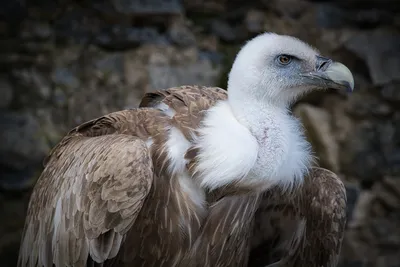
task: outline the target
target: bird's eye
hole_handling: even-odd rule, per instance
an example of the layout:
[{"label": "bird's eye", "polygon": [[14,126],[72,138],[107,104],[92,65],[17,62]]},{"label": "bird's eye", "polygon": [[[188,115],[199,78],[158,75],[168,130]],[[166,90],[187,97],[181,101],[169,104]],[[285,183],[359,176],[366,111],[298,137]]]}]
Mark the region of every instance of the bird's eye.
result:
[{"label": "bird's eye", "polygon": [[292,61],[292,57],[288,55],[279,55],[277,59],[279,64],[283,65],[287,65]]}]

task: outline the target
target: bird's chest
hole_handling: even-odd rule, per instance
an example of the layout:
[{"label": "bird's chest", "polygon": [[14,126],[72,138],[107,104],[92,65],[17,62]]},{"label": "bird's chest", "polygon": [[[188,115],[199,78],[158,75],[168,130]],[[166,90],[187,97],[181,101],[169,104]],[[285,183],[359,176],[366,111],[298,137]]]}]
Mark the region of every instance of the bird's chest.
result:
[{"label": "bird's chest", "polygon": [[258,143],[258,152],[256,161],[249,174],[258,179],[269,179],[273,182],[281,183],[289,185],[302,177],[311,163],[311,154],[310,145],[305,138],[300,124],[294,119],[283,118],[280,120],[273,120],[267,121],[258,128],[252,131]]}]

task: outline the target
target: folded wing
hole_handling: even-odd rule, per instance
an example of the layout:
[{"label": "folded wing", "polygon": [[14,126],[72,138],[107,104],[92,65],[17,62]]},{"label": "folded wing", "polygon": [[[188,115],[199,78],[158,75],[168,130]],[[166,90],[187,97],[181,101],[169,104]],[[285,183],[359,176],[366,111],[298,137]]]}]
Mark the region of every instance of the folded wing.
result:
[{"label": "folded wing", "polygon": [[276,190],[271,190],[264,195],[261,205],[256,214],[255,232],[253,236],[253,248],[250,258],[249,266],[264,266],[329,267],[337,266],[343,238],[346,221],[346,193],[344,185],[337,175],[323,168],[313,168],[309,176],[305,177],[305,181],[303,185],[293,192],[287,193]]},{"label": "folded wing", "polygon": [[54,266],[85,266],[88,257],[99,263],[116,256],[127,232],[133,224],[151,187],[153,176],[153,166],[149,151],[144,141],[135,136],[129,134],[133,132],[129,128],[121,129],[122,120],[137,118],[135,111],[123,111],[88,122],[71,131],[53,150],[47,161],[46,166],[36,185],[31,197],[23,234],[18,262],[18,266]]}]

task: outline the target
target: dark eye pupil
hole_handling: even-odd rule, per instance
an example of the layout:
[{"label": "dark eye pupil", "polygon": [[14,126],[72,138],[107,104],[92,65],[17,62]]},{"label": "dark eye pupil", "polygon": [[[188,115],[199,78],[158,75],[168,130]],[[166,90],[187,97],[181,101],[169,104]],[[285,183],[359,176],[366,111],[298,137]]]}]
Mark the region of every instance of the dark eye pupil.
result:
[{"label": "dark eye pupil", "polygon": [[279,55],[278,60],[279,63],[283,65],[287,65],[291,62],[292,58],[292,56],[286,55]]}]

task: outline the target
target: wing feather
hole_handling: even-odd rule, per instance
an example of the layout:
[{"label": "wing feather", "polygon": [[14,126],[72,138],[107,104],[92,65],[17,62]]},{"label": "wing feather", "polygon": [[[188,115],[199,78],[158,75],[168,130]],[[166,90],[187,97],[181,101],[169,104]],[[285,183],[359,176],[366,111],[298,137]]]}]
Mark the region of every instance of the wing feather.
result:
[{"label": "wing feather", "polygon": [[128,110],[119,114],[115,113],[89,122],[76,128],[53,149],[45,164],[45,168],[36,185],[30,200],[20,251],[18,266],[52,266],[52,262],[57,266],[85,266],[89,255],[95,262],[103,262],[107,259],[114,257],[118,252],[125,235],[134,222],[151,187],[153,176],[153,167],[149,150],[144,141],[138,137],[122,133],[132,133],[128,125],[121,122],[122,118],[127,119]]},{"label": "wing feather", "polygon": [[255,218],[255,228],[252,239],[253,247],[250,258],[249,266],[264,266],[333,267],[337,266],[346,222],[346,193],[344,185],[338,176],[328,170],[315,167],[305,179],[304,184],[291,193],[273,189],[265,194]]},{"label": "wing feather", "polygon": [[340,254],[344,233],[347,218],[346,213],[347,198],[344,184],[337,175],[332,172],[322,168],[315,168],[308,178],[308,182],[302,195],[303,202],[302,213],[307,221],[305,237],[305,241],[302,250],[299,254],[298,262],[302,262],[306,266],[320,266],[333,267],[337,266]]},{"label": "wing feather", "polygon": [[149,93],[147,93],[143,98],[139,106],[142,107],[149,107],[158,108],[162,110],[166,107],[171,111],[164,111],[169,114],[173,113],[173,122],[180,130],[183,133],[187,140],[192,141],[192,134],[195,134],[197,129],[198,129],[203,118],[206,110],[215,105],[218,101],[227,99],[227,91],[217,87],[193,86],[181,86]]},{"label": "wing feather", "polygon": [[253,223],[253,218],[260,199],[259,195],[251,194],[244,194],[240,196],[225,196],[213,203],[210,207],[210,211],[202,226],[202,230],[200,236],[193,245],[190,252],[183,261],[180,266],[191,266],[195,267],[210,266],[245,266],[248,258],[249,248],[248,244],[251,237],[251,227]]}]

